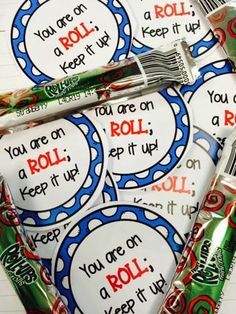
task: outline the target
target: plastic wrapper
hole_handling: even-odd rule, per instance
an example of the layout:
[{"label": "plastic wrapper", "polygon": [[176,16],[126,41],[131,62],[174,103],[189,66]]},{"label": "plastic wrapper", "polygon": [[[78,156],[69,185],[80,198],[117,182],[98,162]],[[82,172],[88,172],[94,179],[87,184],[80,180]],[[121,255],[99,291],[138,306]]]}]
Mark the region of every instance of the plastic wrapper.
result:
[{"label": "plastic wrapper", "polygon": [[228,1],[230,0],[196,0],[199,4],[207,18],[212,28],[215,35],[218,39],[221,45],[224,49],[227,55],[236,66],[236,1],[234,0]]},{"label": "plastic wrapper", "polygon": [[69,314],[69,311],[62,301],[60,296],[57,290],[51,281],[47,270],[41,263],[40,259],[29,241],[19,220],[17,214],[8,186],[2,176],[0,178],[0,195],[1,199],[0,208],[0,261],[22,302],[26,310],[27,314]]},{"label": "plastic wrapper", "polygon": [[176,313],[180,314],[201,313],[213,314],[218,312],[224,295],[225,286],[232,272],[235,261],[236,238],[236,155],[236,128],[227,140],[220,161],[217,166],[216,173],[211,184],[210,189],[206,195],[201,207],[190,236],[188,240],[181,259],[176,270],[173,281],[162,306],[159,313],[164,314],[171,314]]},{"label": "plastic wrapper", "polygon": [[167,46],[144,53],[121,62],[108,65],[93,70],[70,76],[41,85],[0,95],[0,130],[6,129],[20,125],[42,120],[52,117],[92,108],[105,102],[127,97],[138,96],[141,91],[153,88],[160,90],[174,83],[186,84],[194,81],[198,75],[198,71],[189,51],[187,44],[183,41],[178,41]]}]

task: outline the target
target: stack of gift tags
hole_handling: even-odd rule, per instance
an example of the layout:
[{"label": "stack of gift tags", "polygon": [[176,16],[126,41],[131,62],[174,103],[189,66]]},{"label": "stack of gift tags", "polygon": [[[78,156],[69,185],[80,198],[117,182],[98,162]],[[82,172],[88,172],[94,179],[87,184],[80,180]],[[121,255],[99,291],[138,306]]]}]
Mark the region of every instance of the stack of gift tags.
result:
[{"label": "stack of gift tags", "polygon": [[[50,81],[55,78],[86,70],[111,62],[116,62],[184,37],[190,46],[191,52],[200,68],[201,77],[192,85],[173,87],[137,98],[125,100],[81,114],[77,114],[1,138],[0,153],[0,171],[9,183],[21,220],[44,262],[48,267],[55,283],[72,313],[140,313],[155,314],[164,297],[188,235],[214,171],[226,137],[235,125],[235,110],[236,96],[234,89],[236,78],[230,63],[219,46],[202,14],[193,1],[103,0],[60,1],[52,0],[47,1],[21,0],[1,3],[4,14],[4,32],[2,38],[7,44],[4,51],[0,51],[6,71],[0,81],[2,90],[17,88]],[[223,314],[235,304],[226,299],[220,314]]]}]

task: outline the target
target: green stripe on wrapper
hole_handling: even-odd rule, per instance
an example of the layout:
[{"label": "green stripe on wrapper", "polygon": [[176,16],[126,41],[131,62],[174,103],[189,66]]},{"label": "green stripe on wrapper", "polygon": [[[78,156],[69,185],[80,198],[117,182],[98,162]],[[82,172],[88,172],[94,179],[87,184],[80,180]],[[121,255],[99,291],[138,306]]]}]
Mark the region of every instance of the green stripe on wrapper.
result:
[{"label": "green stripe on wrapper", "polygon": [[39,257],[35,251],[20,222],[8,187],[6,183],[2,177],[0,177],[0,261],[3,267],[14,287],[28,314],[70,314],[67,308],[63,303],[58,292],[51,281],[47,270],[41,263]]},{"label": "green stripe on wrapper", "polygon": [[118,100],[122,97],[130,98],[135,97],[151,89],[157,91],[165,88],[175,83],[186,84],[194,81],[199,75],[196,65],[190,54],[189,48],[186,42],[182,41],[177,41],[165,47],[161,47],[117,63],[103,66],[99,68],[70,76],[37,86],[0,95],[0,130],[6,129],[24,124],[41,121],[45,121],[45,119],[66,115],[73,112],[80,112],[108,102]]},{"label": "green stripe on wrapper", "polygon": [[202,314],[213,314],[218,312],[224,295],[225,286],[230,277],[235,263],[236,241],[236,179],[235,175],[236,165],[236,129],[228,139],[227,139],[215,176],[202,204],[198,215],[180,261],[177,268],[170,288],[164,301],[159,313],[164,314],[191,314],[195,313]]}]

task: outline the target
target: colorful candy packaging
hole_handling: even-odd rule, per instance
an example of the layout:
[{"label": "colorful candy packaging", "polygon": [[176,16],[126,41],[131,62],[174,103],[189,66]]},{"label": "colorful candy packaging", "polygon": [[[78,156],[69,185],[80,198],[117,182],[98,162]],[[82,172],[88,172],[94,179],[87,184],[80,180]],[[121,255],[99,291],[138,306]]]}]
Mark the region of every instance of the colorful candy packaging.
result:
[{"label": "colorful candy packaging", "polygon": [[229,58],[236,64],[236,27],[235,29],[236,23],[236,0],[198,0],[198,2],[210,23],[213,29],[215,35],[218,39],[221,45],[224,49]]},{"label": "colorful candy packaging", "polygon": [[176,82],[182,84],[187,84],[193,82],[199,74],[194,62],[191,56],[186,42],[182,41],[177,41],[165,47],[161,47],[120,62],[104,66],[93,70],[70,76],[28,89],[19,90],[11,93],[0,95],[0,129],[3,129],[34,121],[40,120],[63,113],[70,113],[74,110],[80,110],[89,109],[108,100],[118,99],[125,96],[130,97],[144,90],[153,87],[157,90],[163,89]]},{"label": "colorful candy packaging", "polygon": [[205,313],[210,314],[217,313],[220,307],[224,294],[224,288],[232,272],[235,261],[234,257],[236,248],[236,190],[236,128],[228,138],[216,170],[216,174],[206,195],[185,248],[181,259],[178,265],[171,288],[168,292],[160,311],[161,314],[172,314],[176,313],[181,314]]},{"label": "colorful candy packaging", "polygon": [[69,314],[68,310],[62,301],[57,290],[52,283],[45,267],[41,263],[39,258],[26,235],[17,215],[15,208],[8,186],[2,176],[0,178],[0,241],[0,261],[20,298],[26,310],[27,314]]}]

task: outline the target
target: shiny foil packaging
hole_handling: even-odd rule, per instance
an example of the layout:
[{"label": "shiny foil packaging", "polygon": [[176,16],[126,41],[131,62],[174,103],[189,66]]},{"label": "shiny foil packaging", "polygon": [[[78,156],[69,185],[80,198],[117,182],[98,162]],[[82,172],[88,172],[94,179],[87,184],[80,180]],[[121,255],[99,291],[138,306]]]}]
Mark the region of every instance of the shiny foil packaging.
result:
[{"label": "shiny foil packaging", "polygon": [[158,48],[119,62],[103,66],[92,70],[58,79],[50,82],[37,85],[33,87],[15,91],[0,95],[0,130],[4,130],[21,125],[44,121],[45,119],[59,117],[75,112],[91,109],[96,106],[106,105],[108,101],[121,101],[122,97],[129,99],[140,95],[145,92],[155,89],[155,91],[163,89],[175,83],[182,84],[187,84],[193,82],[199,76],[199,72],[191,55],[187,43],[181,40],[168,45]]},{"label": "shiny foil packaging", "polygon": [[40,258],[35,251],[20,222],[8,187],[3,177],[0,175],[0,262],[9,278],[25,308],[27,314],[69,314],[69,311],[63,302],[57,290],[51,281],[47,270],[41,263]]},{"label": "shiny foil packaging", "polygon": [[224,290],[232,272],[235,261],[236,241],[236,128],[233,133],[228,137],[220,160],[217,167],[216,172],[209,189],[204,199],[183,253],[182,257],[178,265],[170,288],[159,312],[157,313],[166,314],[182,314],[205,313],[210,314],[217,313],[220,307],[224,294]]},{"label": "shiny foil packaging", "polygon": [[215,35],[218,39],[220,44],[224,49],[227,55],[236,67],[236,0],[197,0],[201,8],[206,16]]}]

